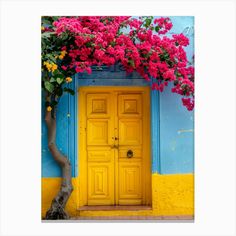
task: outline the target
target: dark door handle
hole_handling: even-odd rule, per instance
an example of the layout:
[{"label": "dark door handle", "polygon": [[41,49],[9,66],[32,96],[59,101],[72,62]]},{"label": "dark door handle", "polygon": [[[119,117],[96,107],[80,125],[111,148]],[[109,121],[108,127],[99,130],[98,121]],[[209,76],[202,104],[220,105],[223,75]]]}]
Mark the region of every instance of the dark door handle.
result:
[{"label": "dark door handle", "polygon": [[133,156],[133,151],[132,150],[128,150],[127,152],[127,156],[128,158],[132,158]]}]

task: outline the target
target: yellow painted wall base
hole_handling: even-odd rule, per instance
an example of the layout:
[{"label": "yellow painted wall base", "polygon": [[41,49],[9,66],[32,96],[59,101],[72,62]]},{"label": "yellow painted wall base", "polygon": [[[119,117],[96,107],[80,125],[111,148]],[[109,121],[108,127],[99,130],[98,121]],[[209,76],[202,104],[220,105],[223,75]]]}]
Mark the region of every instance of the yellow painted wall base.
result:
[{"label": "yellow painted wall base", "polygon": [[[48,209],[50,208],[52,200],[56,195],[60,189],[61,179],[62,178],[42,178],[41,181],[41,210],[42,218],[44,218]],[[77,201],[78,197],[77,194],[78,190],[78,186],[76,182],[77,179],[76,178],[72,178],[72,183],[74,190],[71,195],[66,206],[66,210],[70,216],[76,216],[78,212],[76,207],[77,205]]]},{"label": "yellow painted wall base", "polygon": [[154,211],[157,212],[157,215],[194,215],[194,174],[171,174],[167,175],[153,174],[152,177],[152,206]]},{"label": "yellow painted wall base", "polygon": [[[140,216],[154,216],[187,215],[194,215],[194,174],[171,174],[167,175],[153,174],[152,177],[152,210],[128,211],[118,210],[120,211],[78,211],[79,205],[78,206],[79,200],[79,187],[77,178],[73,178],[72,181],[74,188],[74,190],[67,204],[66,209],[69,214],[74,217],[79,216],[133,216],[131,215]],[[50,206],[52,200],[59,190],[61,178],[42,178],[42,217],[45,217],[46,212]]]}]

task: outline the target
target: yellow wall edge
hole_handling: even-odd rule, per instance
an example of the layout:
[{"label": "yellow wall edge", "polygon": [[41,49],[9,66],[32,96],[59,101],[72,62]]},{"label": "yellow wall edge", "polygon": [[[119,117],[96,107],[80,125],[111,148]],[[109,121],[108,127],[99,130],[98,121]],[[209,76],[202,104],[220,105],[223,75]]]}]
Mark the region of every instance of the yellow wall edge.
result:
[{"label": "yellow wall edge", "polygon": [[[155,173],[156,174],[152,174],[152,210],[132,211],[78,211],[79,195],[79,184],[78,178],[73,178],[72,182],[74,189],[70,198],[67,204],[66,209],[70,216],[111,216],[122,215],[126,216],[131,215],[148,215],[153,216],[186,215],[194,215],[194,174],[173,174],[163,175]],[[42,178],[42,218],[44,218],[47,210],[49,209],[52,200],[59,190],[60,186],[61,178]]]},{"label": "yellow wall edge", "polygon": [[[48,209],[50,208],[52,200],[56,195],[60,189],[61,182],[61,178],[42,178],[41,181],[41,214],[42,218],[44,218]],[[77,204],[78,194],[77,196],[78,189],[77,178],[72,178],[72,184],[74,189],[68,201],[66,206],[66,210],[70,216],[77,216],[78,212],[77,211]]]}]

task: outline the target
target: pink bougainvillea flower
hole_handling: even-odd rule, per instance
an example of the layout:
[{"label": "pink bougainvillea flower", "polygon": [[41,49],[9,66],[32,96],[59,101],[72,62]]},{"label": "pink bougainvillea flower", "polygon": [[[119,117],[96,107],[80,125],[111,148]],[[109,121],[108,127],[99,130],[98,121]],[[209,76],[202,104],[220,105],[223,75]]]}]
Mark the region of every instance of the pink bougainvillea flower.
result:
[{"label": "pink bougainvillea flower", "polygon": [[62,64],[61,68],[65,71],[67,70],[67,66],[63,66]]},{"label": "pink bougainvillea flower", "polygon": [[173,40],[176,44],[177,47],[179,45],[184,46],[188,46],[189,44],[189,39],[181,33],[181,34],[176,35],[175,33],[172,37],[173,37]]},{"label": "pink bougainvillea flower", "polygon": [[[74,43],[70,42],[69,45],[61,47],[62,52],[66,50],[69,64],[61,66],[62,70],[73,69],[78,73],[85,71],[90,74],[92,65],[105,65],[109,66],[120,62],[128,74],[135,70],[146,80],[156,79],[157,83],[152,83],[152,89],[163,91],[168,82],[174,82],[172,92],[185,96],[182,101],[184,106],[188,109],[193,109],[194,105],[194,66],[188,67],[188,62],[186,53],[184,47],[189,46],[189,40],[184,34],[174,34],[171,38],[165,35],[173,26],[169,17],[163,17],[155,18],[151,25],[156,31],[143,27],[141,18],[138,19],[127,16],[82,16],[78,17],[61,17],[53,23],[57,35],[59,36],[64,32],[70,32],[74,38]],[[130,31],[122,30],[126,28]]]}]

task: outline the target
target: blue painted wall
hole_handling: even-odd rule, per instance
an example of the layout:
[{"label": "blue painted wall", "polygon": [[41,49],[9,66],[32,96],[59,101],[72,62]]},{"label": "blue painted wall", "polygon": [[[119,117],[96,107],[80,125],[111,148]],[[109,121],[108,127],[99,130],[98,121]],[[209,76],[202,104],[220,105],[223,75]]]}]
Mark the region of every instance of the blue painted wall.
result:
[{"label": "blue painted wall", "polygon": [[164,174],[171,173],[189,173],[193,172],[193,157],[194,153],[193,146],[194,148],[193,133],[193,112],[187,111],[185,107],[182,106],[180,96],[176,95],[171,92],[171,86],[168,86],[168,88],[160,94],[160,154],[161,160],[160,158],[159,172]]},{"label": "blue painted wall", "polygon": [[[194,170],[194,139],[194,112],[187,111],[182,105],[181,97],[177,94],[173,94],[171,91],[171,84],[160,94],[159,106],[160,112],[160,157],[160,162],[157,169],[160,173],[164,174],[173,173],[192,173]],[[170,17],[173,23],[173,27],[169,34],[176,33],[174,34],[184,32],[188,37],[190,41],[190,45],[186,48],[188,60],[192,61],[191,60],[194,53],[194,37],[193,33],[194,19],[193,17]]]},{"label": "blue painted wall", "polygon": [[[160,93],[157,91],[151,91],[151,123],[152,169],[152,173],[158,172],[162,174],[175,173],[192,173],[194,169],[193,165],[194,161],[193,152],[193,127],[194,113],[186,110],[182,105],[180,96],[171,92],[171,85],[164,92]],[[57,114],[57,143],[60,150],[69,157],[72,165],[72,176],[77,176],[78,165],[77,150],[77,121],[78,117],[76,116],[78,107],[77,100],[77,96],[64,95],[61,99]],[[106,85],[117,86],[121,85],[126,86],[151,86],[146,81],[139,77],[138,73],[133,73],[127,76],[126,73],[115,66],[99,71],[93,71],[92,75],[82,74],[76,74],[70,86],[76,90],[81,86],[104,86]],[[47,134],[44,119],[44,111],[42,102],[42,177],[57,177],[61,175],[60,168],[51,156],[47,147]],[[174,26],[169,34],[185,32],[190,40],[190,44],[187,48],[187,55],[190,61],[194,51],[193,30],[193,17],[170,17]]]},{"label": "blue painted wall", "polygon": [[[68,95],[66,95],[61,98],[57,113],[57,130],[56,141],[58,145],[59,150],[63,152],[64,154],[68,156],[69,149],[68,146],[68,128],[69,130],[67,114],[68,112]],[[41,112],[42,120],[42,140],[41,138],[42,147],[41,152],[42,150],[42,176],[47,177],[60,176],[61,172],[59,167],[52,157],[47,146],[47,129],[44,120],[45,112],[43,108],[44,108],[43,99],[42,100],[42,114]],[[44,96],[42,93],[42,97]]]}]

